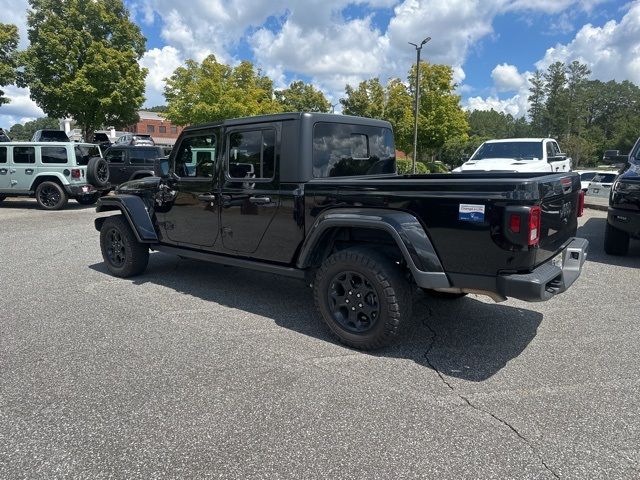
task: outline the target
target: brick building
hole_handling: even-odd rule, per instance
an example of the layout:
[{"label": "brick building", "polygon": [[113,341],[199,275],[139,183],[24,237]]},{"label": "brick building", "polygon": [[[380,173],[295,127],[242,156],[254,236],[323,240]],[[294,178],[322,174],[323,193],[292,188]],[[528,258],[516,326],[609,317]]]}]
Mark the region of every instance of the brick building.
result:
[{"label": "brick building", "polygon": [[150,134],[157,145],[162,145],[173,146],[176,140],[184,127],[174,125],[168,120],[162,117],[161,113],[146,111],[138,111],[139,117],[138,123],[122,129],[126,132],[144,134]]}]

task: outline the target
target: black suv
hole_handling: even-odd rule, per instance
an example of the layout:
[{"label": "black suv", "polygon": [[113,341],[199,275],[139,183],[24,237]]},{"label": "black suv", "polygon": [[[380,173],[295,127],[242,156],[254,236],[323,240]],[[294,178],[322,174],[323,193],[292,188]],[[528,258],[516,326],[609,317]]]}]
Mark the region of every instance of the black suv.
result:
[{"label": "black suv", "polygon": [[31,142],[69,142],[70,140],[65,132],[61,130],[49,129],[45,129],[41,130],[37,130],[32,137]]},{"label": "black suv", "polygon": [[619,175],[613,184],[610,194],[607,223],[605,233],[605,252],[612,255],[627,255],[631,238],[640,238],[640,137],[628,157],[629,162],[624,172]]},{"label": "black suv", "polygon": [[114,145],[106,150],[104,156],[109,164],[109,180],[112,185],[118,185],[127,181],[152,176],[154,175],[153,171],[154,161],[156,159],[165,157],[165,153],[163,147],[153,146]]}]

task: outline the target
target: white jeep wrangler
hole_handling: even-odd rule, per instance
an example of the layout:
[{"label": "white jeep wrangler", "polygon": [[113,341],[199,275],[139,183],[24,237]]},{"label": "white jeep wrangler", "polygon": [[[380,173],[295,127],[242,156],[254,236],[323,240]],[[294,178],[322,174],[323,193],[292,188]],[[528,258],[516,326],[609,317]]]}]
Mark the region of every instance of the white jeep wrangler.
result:
[{"label": "white jeep wrangler", "polygon": [[39,206],[47,210],[58,210],[65,206],[69,198],[74,198],[79,204],[88,205],[95,203],[103,191],[109,191],[109,170],[107,162],[103,158],[98,145],[69,142],[2,142],[0,146],[0,202],[7,197],[24,196],[35,196]]}]

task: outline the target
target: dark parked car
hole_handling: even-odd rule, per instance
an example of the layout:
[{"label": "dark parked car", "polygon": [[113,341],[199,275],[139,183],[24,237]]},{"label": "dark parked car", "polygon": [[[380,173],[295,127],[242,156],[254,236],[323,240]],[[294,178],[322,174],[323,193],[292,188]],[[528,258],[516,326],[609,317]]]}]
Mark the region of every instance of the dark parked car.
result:
[{"label": "dark parked car", "polygon": [[112,143],[107,133],[103,132],[95,132],[91,143],[98,144],[103,152],[107,149],[112,145]]},{"label": "dark parked car", "polygon": [[154,175],[153,167],[155,159],[161,158],[165,156],[163,147],[145,146],[115,145],[106,150],[104,156],[109,165],[109,180],[112,185],[118,185],[124,182],[135,179],[142,178]]},{"label": "dark parked car", "polygon": [[116,194],[99,199],[97,212],[114,211],[122,214],[95,219],[104,260],[111,274],[125,278],[145,271],[151,249],[204,261],[271,272],[304,280],[313,286],[315,302],[326,324],[342,342],[357,348],[377,348],[389,342],[410,315],[413,286],[455,298],[470,293],[485,294],[498,301],[510,297],[539,302],[565,291],[580,275],[589,243],[575,236],[583,205],[580,177],[574,173],[474,173],[418,175],[397,175],[393,135],[389,122],[341,115],[296,113],[247,118],[185,128],[169,158],[156,161],[156,176],[128,182],[116,189]]},{"label": "dark parked car", "polygon": [[626,170],[618,176],[611,189],[605,235],[605,250],[608,254],[617,255],[627,255],[631,238],[640,238],[640,137],[628,157],[629,161]]},{"label": "dark parked car", "polygon": [[0,142],[10,142],[11,140],[7,133],[6,133],[4,129],[0,128]]},{"label": "dark parked car", "polygon": [[61,130],[49,129],[45,129],[41,130],[37,130],[32,137],[31,142],[69,142],[70,140],[65,132]]}]

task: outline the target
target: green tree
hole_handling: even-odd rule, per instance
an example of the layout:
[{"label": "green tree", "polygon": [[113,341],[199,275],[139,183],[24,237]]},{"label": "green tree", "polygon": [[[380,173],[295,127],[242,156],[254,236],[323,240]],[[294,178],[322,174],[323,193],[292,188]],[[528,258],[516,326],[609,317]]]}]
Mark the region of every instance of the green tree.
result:
[{"label": "green tree", "polygon": [[[17,27],[14,25],[0,23],[0,87],[12,84],[16,79],[16,51],[19,37]],[[0,89],[0,105],[10,102],[10,100],[4,96],[4,91]]]},{"label": "green tree", "polygon": [[[426,62],[421,62],[420,93],[420,100],[418,120],[418,152],[425,152],[432,155],[442,148],[447,140],[459,137],[466,138],[469,127],[466,114],[460,106],[460,97],[454,93],[456,86],[453,80],[453,71],[450,66],[444,65],[430,64]],[[409,72],[410,91],[412,96],[415,89],[415,65]]]},{"label": "green tree", "polygon": [[159,105],[161,106],[155,106],[147,108],[145,108],[146,111],[162,113],[167,111],[168,107],[164,105]]},{"label": "green tree", "polygon": [[166,117],[175,124],[182,125],[211,122],[231,118],[281,112],[283,107],[274,98],[273,81],[254,68],[252,63],[244,61],[235,67],[219,63],[212,54],[200,63],[188,59],[184,66],[178,67],[167,80],[164,92],[167,103]]},{"label": "green tree", "polygon": [[413,131],[414,127],[413,116],[413,100],[406,86],[402,83],[400,79],[392,79],[387,82],[385,98],[386,102],[384,110],[384,119],[388,120],[393,126],[395,142],[397,148],[405,152],[411,151],[413,144]]},{"label": "green tree", "polygon": [[16,124],[11,127],[9,131],[9,135],[12,140],[21,141],[29,141],[37,130],[46,129],[59,129],[59,120],[51,117],[42,117],[28,122],[23,125],[21,124]]},{"label": "green tree", "polygon": [[275,92],[275,98],[281,104],[284,111],[297,112],[317,112],[326,113],[330,111],[331,105],[322,92],[315,88],[311,84],[307,84],[302,81],[294,81],[286,89]]},{"label": "green tree", "polygon": [[530,79],[531,86],[529,90],[530,92],[528,99],[530,106],[528,111],[532,134],[536,136],[544,136],[547,134],[546,121],[546,109],[545,104],[546,100],[545,87],[545,80],[543,74],[540,70],[537,70]]},{"label": "green tree", "polygon": [[137,110],[144,100],[146,70],[139,66],[138,61],[144,53],[146,40],[136,25],[130,21],[128,12],[121,0],[84,1],[80,0],[29,0],[30,8],[27,19],[30,45],[21,57],[24,68],[21,84],[30,87],[31,97],[49,116],[58,117],[72,116],[82,129],[84,138],[91,138],[93,131],[103,125],[123,126],[136,122]]},{"label": "green tree", "polygon": [[546,118],[550,136],[557,138],[568,131],[568,125],[569,97],[567,89],[567,82],[566,67],[563,62],[555,62],[549,66],[547,71],[544,75],[545,83],[546,105]]},{"label": "green tree", "polygon": [[512,115],[492,110],[475,110],[469,113],[468,120],[470,129],[469,134],[483,137],[496,138],[507,138],[515,136],[515,127],[516,121]]},{"label": "green tree", "polygon": [[385,93],[385,89],[378,78],[374,78],[360,83],[356,89],[348,85],[345,88],[346,97],[340,99],[343,109],[343,114],[381,119],[385,118],[385,108],[386,104]]}]

